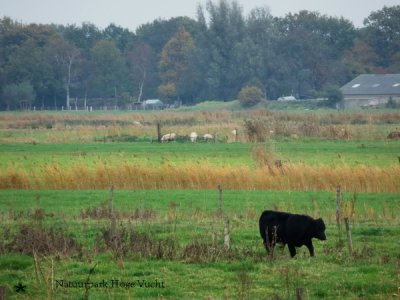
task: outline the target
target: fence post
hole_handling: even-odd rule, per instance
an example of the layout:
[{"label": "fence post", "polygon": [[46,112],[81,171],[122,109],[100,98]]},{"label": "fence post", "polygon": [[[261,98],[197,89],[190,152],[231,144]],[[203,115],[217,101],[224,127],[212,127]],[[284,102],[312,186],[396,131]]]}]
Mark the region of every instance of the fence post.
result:
[{"label": "fence post", "polygon": [[220,185],[218,185],[219,196],[218,199],[218,213],[222,215],[223,211],[223,202],[222,193],[223,189],[222,191],[222,186]]},{"label": "fence post", "polygon": [[109,217],[111,222],[111,226],[110,231],[111,231],[111,235],[115,244],[115,247],[117,247],[116,232],[116,215],[114,212],[114,202],[113,198],[114,194],[114,187],[112,183],[111,185],[109,195]]},{"label": "fence post", "polygon": [[229,223],[229,219],[226,217],[224,221],[224,246],[226,250],[229,250],[230,248],[230,232]]},{"label": "fence post", "polygon": [[0,286],[0,300],[7,300],[7,291],[6,286]]},{"label": "fence post", "polygon": [[110,214],[113,215],[114,211],[113,199],[114,193],[114,185],[111,183],[109,194],[109,206]]},{"label": "fence post", "polygon": [[341,189],[340,185],[338,185],[336,191],[336,220],[338,229],[339,241],[340,243],[341,239]]},{"label": "fence post", "polygon": [[347,237],[349,253],[351,257],[353,254],[353,246],[351,232],[349,222],[349,218],[347,217],[344,218],[345,224]]},{"label": "fence post", "polygon": [[296,288],[296,300],[303,300],[304,298],[304,289],[302,288]]},{"label": "fence post", "polygon": [[161,143],[161,125],[158,121],[157,126],[157,139],[158,143]]}]

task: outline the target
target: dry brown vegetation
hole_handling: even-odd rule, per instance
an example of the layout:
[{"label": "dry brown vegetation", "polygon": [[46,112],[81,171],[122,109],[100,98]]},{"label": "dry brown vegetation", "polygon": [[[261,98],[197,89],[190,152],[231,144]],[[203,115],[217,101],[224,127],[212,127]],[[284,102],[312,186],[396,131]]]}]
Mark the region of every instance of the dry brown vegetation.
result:
[{"label": "dry brown vegetation", "polygon": [[[182,136],[187,135],[193,131],[213,134],[225,141],[234,141],[230,132],[235,128],[239,128],[239,141],[244,142],[251,141],[264,140],[272,136],[283,136],[296,138],[303,137],[311,137],[335,139],[356,139],[365,137],[385,139],[390,131],[396,130],[400,122],[400,112],[381,112],[377,111],[328,113],[324,112],[317,113],[311,112],[277,112],[263,109],[238,112],[222,111],[175,112],[171,111],[148,113],[127,112],[121,113],[106,112],[102,113],[70,112],[60,113],[0,113],[0,130],[3,130],[3,136],[0,136],[0,140],[4,142],[15,141],[29,141],[37,130],[45,130],[44,141],[50,142],[81,141],[93,141],[94,137],[117,136],[125,135],[136,136],[155,136],[155,125],[161,122],[164,132],[174,132]],[[20,137],[14,137],[13,132],[20,129],[33,131],[28,136]],[[374,125],[385,126],[384,133]]]},{"label": "dry brown vegetation", "polygon": [[2,242],[2,252],[12,252],[36,255],[36,254],[43,255],[48,255],[52,254],[54,255],[65,256],[80,252],[81,246],[73,238],[65,234],[62,230],[53,228],[51,229],[45,228],[41,223],[28,223],[26,224],[21,224],[18,231],[9,243],[5,243],[8,237],[9,233],[4,236]]},{"label": "dry brown vegetation", "polygon": [[378,124],[382,123],[387,124],[394,124],[399,122],[400,118],[400,112],[395,111],[393,112],[371,111],[361,112],[334,112],[330,113],[298,112],[279,112],[262,109],[238,112],[226,111],[227,110],[209,111],[185,112],[164,111],[151,113],[126,112],[122,113],[88,113],[76,112],[54,113],[50,112],[46,113],[4,113],[0,114],[0,119],[1,129],[12,128],[31,128],[31,124],[35,123],[41,125],[52,123],[63,123],[67,125],[104,125],[116,123],[123,124],[130,124],[136,121],[146,124],[154,124],[158,122],[162,122],[166,124],[182,124],[186,125],[208,123],[225,123],[231,120],[256,118],[261,119],[279,120],[289,122],[317,122],[321,124]]},{"label": "dry brown vegetation", "polygon": [[232,166],[220,167],[203,164],[188,164],[180,166],[165,164],[159,167],[152,167],[123,163],[116,165],[108,165],[101,162],[92,168],[84,165],[73,165],[63,168],[56,164],[47,166],[42,169],[29,171],[7,170],[0,170],[0,189],[106,189],[112,184],[119,189],[214,189],[218,184],[222,184],[226,189],[243,189],[247,190],[260,189],[291,190],[334,190],[339,183],[346,191],[363,192],[400,192],[400,167],[395,165],[387,167],[353,166],[343,165],[334,167],[325,165],[313,166],[302,164],[285,164],[277,167],[268,160],[255,169],[245,166]]}]

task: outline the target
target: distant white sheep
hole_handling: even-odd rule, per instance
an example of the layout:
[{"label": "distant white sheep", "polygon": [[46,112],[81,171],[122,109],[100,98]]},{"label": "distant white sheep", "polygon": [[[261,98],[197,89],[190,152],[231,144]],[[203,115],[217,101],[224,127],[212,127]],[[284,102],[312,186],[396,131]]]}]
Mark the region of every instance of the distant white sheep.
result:
[{"label": "distant white sheep", "polygon": [[192,142],[196,142],[198,135],[196,132],[192,132],[192,134],[191,132],[189,136],[191,141]]},{"label": "distant white sheep", "polygon": [[174,141],[176,138],[176,134],[174,133],[168,133],[170,134],[166,134],[161,137],[161,142],[165,142]]},{"label": "distant white sheep", "polygon": [[213,135],[209,134],[204,134],[203,138],[205,141],[212,140],[214,139]]}]

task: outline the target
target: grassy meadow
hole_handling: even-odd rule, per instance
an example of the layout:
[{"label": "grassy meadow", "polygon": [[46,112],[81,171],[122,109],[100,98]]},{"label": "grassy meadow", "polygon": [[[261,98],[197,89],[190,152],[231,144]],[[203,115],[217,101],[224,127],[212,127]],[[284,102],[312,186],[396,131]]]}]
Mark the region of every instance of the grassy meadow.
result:
[{"label": "grassy meadow", "polygon": [[[98,191],[12,191],[0,193],[2,242],[1,246],[3,253],[0,265],[1,282],[7,282],[11,290],[13,283],[20,281],[27,285],[29,295],[34,298],[67,299],[161,298],[228,299],[293,299],[296,288],[304,288],[306,299],[327,298],[343,298],[388,299],[398,292],[400,260],[398,253],[399,219],[400,198],[397,194],[343,194],[343,215],[351,216],[354,251],[352,257],[348,253],[344,233],[340,244],[335,219],[335,194],[327,192],[236,191],[232,190],[222,191],[223,213],[219,213],[218,190],[142,190],[114,191],[112,196],[108,190]],[[269,261],[259,237],[257,220],[260,212],[266,207],[298,213],[305,213],[315,217],[321,216],[327,224],[327,242],[315,241],[316,257],[310,259],[306,248],[301,248],[297,258],[290,260],[287,249],[276,249],[275,261]],[[165,288],[132,288],[110,287],[93,289],[56,287],[50,283],[55,280],[85,281],[94,282],[118,280],[126,282],[135,282],[139,280],[164,282]],[[224,248],[224,218],[230,219],[230,250]],[[117,240],[113,242],[108,235],[115,221]],[[110,215],[109,206],[111,197],[115,219]]]},{"label": "grassy meadow", "polygon": [[[400,141],[387,139],[388,133],[400,129],[400,112],[395,110],[381,110],[342,112],[318,109],[267,110],[263,106],[256,110],[238,110],[235,103],[218,105],[210,102],[191,109],[157,112],[0,112],[0,294],[3,289],[10,299],[296,299],[395,299],[400,297],[400,226]],[[276,248],[273,261],[267,256],[258,232],[258,217],[264,209],[288,211],[323,218],[327,227],[327,241],[314,241],[316,257],[310,258],[305,247],[300,248],[296,259],[291,259],[287,249]],[[158,122],[163,134],[174,132],[179,136],[175,142],[157,144],[156,139]],[[336,187],[340,185],[342,229],[339,237],[336,219]],[[195,130],[200,136],[208,132],[215,137],[212,141],[189,142],[188,135]],[[349,217],[354,250],[349,254],[343,217]],[[27,287],[25,292],[17,291],[19,282]],[[221,185],[222,195],[216,188]],[[229,248],[225,243],[229,235]],[[238,136],[231,133],[236,128]]]}]

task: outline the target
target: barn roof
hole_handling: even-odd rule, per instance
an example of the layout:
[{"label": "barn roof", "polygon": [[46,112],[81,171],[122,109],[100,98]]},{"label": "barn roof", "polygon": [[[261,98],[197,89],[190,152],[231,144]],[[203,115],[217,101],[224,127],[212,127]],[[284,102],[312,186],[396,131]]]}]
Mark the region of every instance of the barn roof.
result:
[{"label": "barn roof", "polygon": [[400,95],[400,74],[362,74],[340,88],[344,95]]}]

